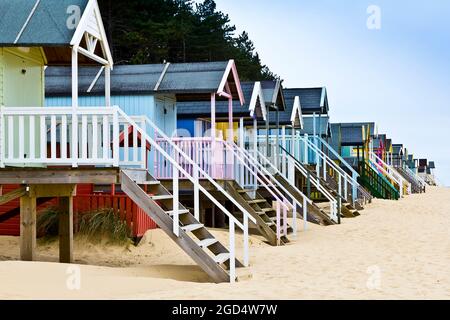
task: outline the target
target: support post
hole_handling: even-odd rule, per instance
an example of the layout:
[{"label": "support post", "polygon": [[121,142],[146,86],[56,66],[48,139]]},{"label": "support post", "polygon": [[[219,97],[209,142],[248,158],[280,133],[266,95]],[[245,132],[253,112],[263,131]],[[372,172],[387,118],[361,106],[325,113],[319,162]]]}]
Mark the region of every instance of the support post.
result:
[{"label": "support post", "polygon": [[21,220],[20,229],[20,257],[22,261],[32,261],[35,259],[36,237],[36,198],[27,195],[20,198],[20,222]]},{"label": "support post", "polygon": [[[258,156],[258,139],[257,122],[256,115],[255,118],[253,120],[253,148],[254,158],[256,159],[260,158]],[[256,190],[258,186],[258,182],[256,178],[254,178],[253,183],[253,189],[255,190],[252,194],[252,198],[255,198],[256,196]]]},{"label": "support post", "polygon": [[200,220],[200,207],[199,188],[199,183],[200,185],[199,177],[199,173],[197,165],[196,167],[195,165],[194,170],[193,177],[195,181],[194,186],[194,216],[199,222]]},{"label": "support post", "polygon": [[111,105],[111,67],[109,64],[105,66],[105,101],[106,107],[110,107]]},{"label": "support post", "polygon": [[73,197],[71,196],[69,197],[61,197],[59,200],[60,211],[59,216],[59,261],[62,263],[73,263]]},{"label": "support post", "polygon": [[77,117],[78,101],[78,48],[73,46],[72,51],[72,62],[71,60],[72,66],[72,141],[71,145],[72,149],[71,155],[72,161],[72,167],[77,167],[78,165],[78,121]]},{"label": "support post", "polygon": [[303,197],[303,214],[304,226],[304,230],[307,230],[307,202],[306,197]]},{"label": "support post", "polygon": [[[244,133],[244,120],[242,116],[239,121],[239,146],[241,149],[242,151],[245,147],[245,143],[244,138],[245,140]],[[241,186],[242,187],[246,187],[245,184],[245,177],[244,164],[241,163],[239,166],[239,183]],[[242,160],[245,161],[245,158]]]}]

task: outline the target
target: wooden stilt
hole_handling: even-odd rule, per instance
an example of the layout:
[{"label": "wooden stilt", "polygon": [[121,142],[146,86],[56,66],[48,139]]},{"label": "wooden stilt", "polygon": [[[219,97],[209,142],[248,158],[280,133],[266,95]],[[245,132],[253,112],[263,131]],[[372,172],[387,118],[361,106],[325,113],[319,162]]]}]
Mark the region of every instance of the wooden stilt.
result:
[{"label": "wooden stilt", "polygon": [[59,215],[59,257],[61,263],[73,263],[73,197],[71,196],[69,197],[61,197],[59,200],[61,213]]},{"label": "wooden stilt", "polygon": [[22,261],[32,261],[35,259],[36,237],[36,197],[22,196],[20,199],[20,218],[21,222],[20,229],[20,257]]}]

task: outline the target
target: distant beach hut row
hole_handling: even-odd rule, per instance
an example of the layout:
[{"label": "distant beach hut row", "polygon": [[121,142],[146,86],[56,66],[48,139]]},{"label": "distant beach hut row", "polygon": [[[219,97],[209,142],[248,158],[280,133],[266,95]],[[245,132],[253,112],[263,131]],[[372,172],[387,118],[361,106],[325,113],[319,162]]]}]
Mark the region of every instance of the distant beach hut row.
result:
[{"label": "distant beach hut row", "polygon": [[[160,228],[216,282],[236,281],[236,269],[249,266],[249,232],[258,232],[273,246],[284,245],[298,236],[297,225],[307,229],[308,223],[327,225],[341,224],[343,219],[357,217],[374,197],[397,200],[412,193],[424,192],[427,184],[435,185],[433,176],[434,162],[416,158],[402,145],[375,130],[375,123],[333,123],[329,114],[330,106],[326,88],[284,88],[281,81],[241,81],[235,61],[114,66],[96,0],[75,0],[82,13],[80,23],[75,28],[67,28],[66,7],[75,1],[50,0],[13,2],[0,0],[1,12],[8,12],[0,23],[0,180],[2,186],[0,200],[0,235],[21,236],[21,260],[35,260],[37,212],[49,206],[59,206],[60,262],[73,262],[73,236],[83,215],[102,209],[111,210],[130,227],[132,237],[139,238],[149,229]],[[209,231],[210,227],[229,229],[229,239],[223,243]],[[243,240],[242,252],[236,251],[238,238]]]}]

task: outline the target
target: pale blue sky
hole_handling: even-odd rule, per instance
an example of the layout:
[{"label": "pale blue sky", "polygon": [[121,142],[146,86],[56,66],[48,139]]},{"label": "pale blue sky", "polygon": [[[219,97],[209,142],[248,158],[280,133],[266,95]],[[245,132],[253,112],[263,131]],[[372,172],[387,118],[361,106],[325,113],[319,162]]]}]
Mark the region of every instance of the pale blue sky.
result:
[{"label": "pale blue sky", "polygon": [[[290,87],[327,86],[332,122],[374,121],[378,124],[380,133],[386,133],[397,143],[403,143],[417,156],[435,160],[438,166],[437,177],[450,187],[450,149],[449,145],[450,117],[450,1],[444,0],[417,1],[413,0],[384,0],[376,1],[354,0],[282,0],[216,0],[218,9],[228,14],[239,32],[247,30],[264,63],[285,80],[284,85]],[[369,30],[365,24],[369,16],[366,12],[369,5],[378,5],[381,10],[381,30]]]}]

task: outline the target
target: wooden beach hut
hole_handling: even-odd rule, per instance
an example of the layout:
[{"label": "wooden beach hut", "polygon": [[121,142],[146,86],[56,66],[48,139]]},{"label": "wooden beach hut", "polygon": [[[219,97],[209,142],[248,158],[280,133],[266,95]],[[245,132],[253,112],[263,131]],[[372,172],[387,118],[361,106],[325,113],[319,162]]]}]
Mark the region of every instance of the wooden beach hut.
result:
[{"label": "wooden beach hut", "polygon": [[[36,243],[36,207],[44,198],[59,198],[60,262],[73,262],[73,210],[77,184],[116,185],[149,216],[155,221],[162,230],[216,282],[236,281],[236,268],[248,266],[248,224],[256,221],[233,197],[172,142],[170,138],[151,120],[145,123],[155,131],[155,137],[149,135],[141,122],[111,103],[111,74],[113,62],[103,27],[100,11],[96,0],[77,0],[5,1],[0,2],[1,22],[0,45],[2,78],[0,89],[3,105],[0,110],[0,185],[21,184],[19,189],[1,195],[0,204],[20,198],[20,254],[22,260],[34,260]],[[44,67],[71,65],[71,106],[44,106]],[[95,65],[104,77],[104,97],[100,105],[82,107],[79,103],[79,65]],[[226,246],[213,236],[199,220],[198,200],[200,195],[215,203],[227,217],[230,241]],[[172,172],[171,191],[149,172],[146,154],[149,149],[158,151],[165,165],[170,163]],[[219,80],[218,91],[204,95],[213,101],[216,95],[231,97],[237,88],[231,76]],[[190,210],[180,202],[181,177],[193,185],[194,209]],[[233,203],[242,216],[240,221],[220,203],[225,199]],[[244,239],[243,255],[236,252],[236,229],[240,229]],[[32,98],[19,98],[19,87],[29,86]],[[214,195],[199,182],[200,175],[217,189]],[[235,73],[232,63],[227,62],[225,67]],[[173,76],[178,79],[183,76],[183,69]],[[132,211],[125,207],[124,213],[129,216]],[[192,174],[193,170],[199,174],[195,178]],[[185,170],[189,164],[191,171]]]}]

